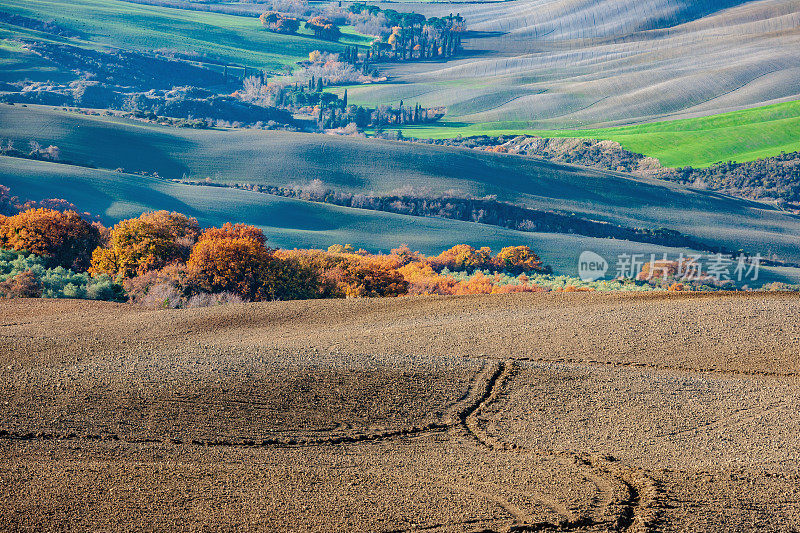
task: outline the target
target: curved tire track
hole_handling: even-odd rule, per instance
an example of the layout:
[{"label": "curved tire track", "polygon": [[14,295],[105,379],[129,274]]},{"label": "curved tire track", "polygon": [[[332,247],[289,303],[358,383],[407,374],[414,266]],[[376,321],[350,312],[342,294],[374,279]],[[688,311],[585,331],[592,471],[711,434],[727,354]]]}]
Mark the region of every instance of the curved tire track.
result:
[{"label": "curved tire track", "polygon": [[503,441],[487,432],[480,421],[489,404],[496,402],[513,376],[517,362],[512,360],[488,361],[483,371],[479,373],[466,394],[448,411],[445,421],[374,433],[309,437],[285,437],[256,440],[248,439],[214,439],[183,441],[175,438],[122,439],[117,434],[78,434],[74,432],[64,433],[0,431],[0,439],[29,441],[34,440],[71,440],[116,441],[133,444],[153,443],[179,445],[243,447],[300,447],[351,444],[419,436],[425,433],[463,428],[480,445],[490,450],[561,458],[587,470],[583,475],[597,487],[599,493],[594,506],[576,514],[558,501],[537,493],[511,491],[536,501],[561,518],[558,522],[534,522],[530,514],[499,494],[467,485],[447,483],[439,478],[436,482],[479,496],[500,506],[513,520],[507,531],[539,531],[546,530],[565,531],[595,527],[632,532],[649,531],[657,522],[660,489],[657,484],[642,471],[630,468],[609,457],[602,457],[570,451],[543,451],[529,450]]},{"label": "curved tire track", "polygon": [[463,425],[476,440],[491,450],[515,450],[520,453],[530,453],[561,457],[590,470],[585,476],[594,482],[601,494],[598,504],[577,519],[564,505],[549,500],[539,501],[566,519],[557,524],[541,523],[526,523],[526,515],[515,515],[516,522],[512,527],[512,531],[536,531],[548,529],[566,531],[595,526],[608,526],[612,529],[630,532],[650,531],[657,523],[660,488],[656,482],[641,470],[628,467],[610,457],[603,457],[570,451],[560,452],[538,452],[507,443],[487,433],[480,423],[479,418],[486,408],[501,395],[505,384],[511,379],[516,360],[498,361],[495,371],[487,382],[487,390],[480,402],[463,416]]}]

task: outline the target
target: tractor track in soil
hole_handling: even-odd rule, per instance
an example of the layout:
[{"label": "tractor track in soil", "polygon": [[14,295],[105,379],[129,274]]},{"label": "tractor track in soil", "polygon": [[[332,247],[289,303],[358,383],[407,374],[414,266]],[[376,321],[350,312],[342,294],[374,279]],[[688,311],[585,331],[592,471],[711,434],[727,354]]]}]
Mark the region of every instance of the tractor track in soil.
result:
[{"label": "tractor track in soil", "polygon": [[[660,490],[656,482],[643,472],[626,467],[610,457],[602,457],[570,451],[552,452],[535,451],[502,441],[486,432],[481,426],[479,418],[487,406],[498,399],[503,392],[504,386],[513,376],[516,360],[499,361],[487,385],[487,389],[481,401],[463,417],[463,425],[473,438],[483,446],[492,450],[512,451],[516,453],[532,453],[557,457],[591,469],[585,476],[595,482],[601,495],[600,504],[586,515],[576,517],[562,504],[551,500],[537,499],[543,504],[565,518],[558,523],[530,523],[525,514],[508,511],[516,519],[509,531],[577,530],[607,523],[608,508],[615,503],[619,510],[613,520],[612,529],[633,532],[649,531],[658,521],[657,503]],[[624,495],[618,502],[614,502],[613,491],[614,484],[623,489]]]},{"label": "tractor track in soil", "polygon": [[75,432],[25,432],[0,430],[0,439],[22,441],[68,441],[77,440],[118,442],[124,444],[154,444],[244,448],[274,447],[279,448],[348,445],[415,437],[434,432],[465,431],[480,447],[500,453],[532,454],[554,458],[588,469],[582,474],[598,488],[598,495],[592,508],[576,513],[560,502],[541,494],[529,493],[524,494],[561,518],[558,522],[535,521],[526,511],[489,487],[477,487],[462,483],[454,483],[441,479],[431,479],[434,483],[478,496],[502,508],[513,519],[506,531],[568,531],[599,527],[608,529],[626,531],[648,531],[655,521],[656,514],[653,509],[658,490],[654,482],[642,472],[631,470],[612,459],[569,451],[535,451],[505,442],[488,433],[481,424],[481,416],[488,406],[499,399],[516,371],[517,360],[488,360],[463,397],[452,406],[447,421],[375,433],[313,437],[289,437],[259,439],[221,439],[185,440],[174,438],[153,438],[125,439],[116,434],[79,434]]},{"label": "tractor track in soil", "polygon": [[[766,294],[663,298],[583,295],[291,303],[238,306],[225,309],[156,312],[85,302],[5,302],[0,350],[6,397],[0,443],[22,470],[6,474],[21,487],[27,481],[19,472],[59,472],[55,453],[79,464],[87,459],[74,449],[143,459],[182,454],[208,463],[249,453],[246,448],[285,449],[292,461],[314,456],[293,448],[329,447],[319,453],[351,455],[314,466],[337,483],[334,469],[348,467],[348,475],[380,481],[381,467],[366,461],[385,454],[403,475],[394,498],[419,498],[426,514],[421,529],[472,530],[469,520],[501,530],[643,531],[673,527],[712,531],[736,519],[740,530],[795,530],[797,521],[794,462],[784,451],[796,446],[793,412],[798,402],[796,344],[800,311],[796,295]],[[338,401],[353,412],[353,423],[336,426],[307,414],[316,396],[298,396],[299,419],[280,428],[247,424],[253,401],[219,402],[226,390],[240,393],[240,368],[262,378],[266,386],[298,370],[272,376],[264,360],[284,361],[287,354],[319,364],[365,361],[394,372],[396,364],[416,387],[428,376],[412,366],[418,361],[438,372],[427,387],[395,389],[380,380]],[[432,401],[415,403],[408,409],[375,409],[363,401],[387,390],[387,403],[430,392]],[[121,395],[145,386],[144,401],[179,399],[177,408],[141,404],[115,396],[106,407],[102,402],[116,388]],[[141,368],[151,373],[174,372],[174,391],[156,381],[126,381]],[[380,527],[366,514],[358,520],[370,530],[389,530],[413,522],[399,513]],[[126,416],[176,416],[175,425],[145,426]],[[737,448],[719,450],[711,446],[729,427]],[[185,389],[196,394],[200,410],[183,408]],[[31,497],[20,491],[10,497],[20,510],[30,505]],[[776,510],[774,523],[753,516],[751,510]],[[275,400],[278,424],[294,409]],[[294,465],[272,458],[268,468],[293,472]],[[460,492],[452,504],[436,494],[437,477],[441,491]],[[444,472],[440,477],[441,457],[461,453]],[[563,409],[558,399],[571,390],[579,395]],[[198,369],[184,365],[186,357],[205,361]],[[763,461],[763,469],[726,466]],[[209,416],[207,425],[188,426],[197,416]],[[53,476],[52,492],[69,484]],[[523,396],[527,389],[544,394],[536,400]],[[294,485],[278,496],[291,502]],[[300,512],[288,505],[283,514],[296,518]],[[665,393],[676,400],[663,413]],[[785,450],[769,448],[769,442],[786,442]],[[103,391],[97,397],[81,396],[84,391]],[[129,412],[112,411],[119,403]]]}]

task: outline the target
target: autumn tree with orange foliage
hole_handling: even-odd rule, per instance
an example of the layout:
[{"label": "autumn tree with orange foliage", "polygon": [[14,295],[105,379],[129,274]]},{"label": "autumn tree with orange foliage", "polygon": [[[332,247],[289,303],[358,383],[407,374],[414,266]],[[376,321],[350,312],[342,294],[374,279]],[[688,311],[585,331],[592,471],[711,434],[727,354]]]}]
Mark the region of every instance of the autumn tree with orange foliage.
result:
[{"label": "autumn tree with orange foliage", "polygon": [[42,292],[41,286],[37,282],[35,275],[30,270],[19,274],[10,279],[4,281],[0,281],[0,298],[37,298],[41,296]]},{"label": "autumn tree with orange foliage", "polygon": [[41,208],[28,210],[13,216],[0,219],[0,248],[23,250],[48,258],[52,266],[60,266],[78,271],[84,271],[88,268],[92,252],[100,243],[100,231],[74,211],[63,212]]},{"label": "autumn tree with orange foliage", "polygon": [[198,240],[200,241],[208,239],[248,239],[253,241],[262,245],[266,244],[266,238],[261,229],[251,225],[237,223],[237,224],[226,223],[220,228],[208,228],[201,234]]},{"label": "autumn tree with orange foliage", "polygon": [[492,255],[491,248],[485,247],[476,250],[472,245],[460,244],[442,252],[437,256],[429,259],[429,262],[434,270],[440,271],[445,268],[452,270],[465,270],[470,271],[478,269],[485,269],[493,267]]},{"label": "autumn tree with orange foliage", "polygon": [[338,40],[341,34],[339,27],[330,20],[324,17],[318,15],[311,18],[305,23],[304,27],[313,31],[316,38],[334,41]]},{"label": "autumn tree with orange foliage", "polygon": [[196,219],[178,213],[163,211],[157,211],[143,214],[138,218],[121,221],[111,230],[109,241],[106,247],[96,249],[92,255],[90,272],[97,274],[103,273],[128,278],[154,270],[160,269],[173,262],[185,261],[200,232],[199,225]]},{"label": "autumn tree with orange foliage", "polygon": [[399,272],[383,265],[362,261],[347,261],[339,264],[337,275],[338,280],[342,286],[346,297],[376,297],[399,296],[407,293],[408,283]]},{"label": "autumn tree with orange foliage", "polygon": [[517,274],[525,272],[542,272],[546,271],[539,256],[532,251],[528,246],[511,246],[509,247],[504,247],[496,256],[494,261],[495,265],[498,269]]},{"label": "autumn tree with orange foliage", "polygon": [[390,251],[390,256],[396,258],[397,264],[397,268],[407,265],[414,262],[419,262],[424,260],[424,256],[418,251],[412,251],[408,246],[404,244]]},{"label": "autumn tree with orange foliage", "polygon": [[221,228],[213,228],[206,230],[192,250],[186,269],[186,281],[191,290],[212,293],[231,292],[249,300],[304,299],[319,297],[319,281],[317,273],[312,269],[293,260],[276,257],[273,251],[266,247],[263,232],[253,226],[227,224]]},{"label": "autumn tree with orange foliage", "polygon": [[280,257],[294,259],[317,272],[321,282],[320,288],[322,297],[364,297],[395,296],[407,294],[409,284],[397,270],[397,257],[383,255],[363,255],[356,253],[324,252],[320,250],[281,250],[277,252]]},{"label": "autumn tree with orange foliage", "polygon": [[455,288],[458,283],[455,279],[436,273],[427,262],[412,262],[399,268],[399,272],[409,284],[409,292],[413,294],[428,295],[438,294],[441,295],[448,295],[455,294]]}]

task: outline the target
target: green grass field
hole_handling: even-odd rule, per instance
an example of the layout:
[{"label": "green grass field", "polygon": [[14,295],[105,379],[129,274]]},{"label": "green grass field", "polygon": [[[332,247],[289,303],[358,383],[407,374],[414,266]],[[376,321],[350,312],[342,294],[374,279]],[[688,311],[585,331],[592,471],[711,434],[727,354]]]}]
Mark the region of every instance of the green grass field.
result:
[{"label": "green grass field", "polygon": [[[281,35],[263,30],[257,18],[136,4],[114,0],[3,0],[2,10],[46,21],[50,20],[82,34],[83,39],[66,39],[6,24],[0,24],[0,39],[6,40],[23,37],[63,42],[91,48],[111,47],[143,50],[172,49],[187,52],[198,52],[229,63],[270,70],[294,63],[307,57],[309,52],[318,49],[337,51],[350,44],[365,45],[372,39],[345,27],[340,44],[315,39],[307,35]],[[5,65],[0,57],[0,66]]]},{"label": "green grass field", "polygon": [[402,127],[404,135],[422,138],[452,138],[457,136],[530,134],[545,137],[569,137],[617,140],[625,149],[659,159],[664,166],[673,167],[687,166],[704,167],[720,162],[734,161],[744,162],[800,150],[800,100],[705,117],[600,129],[578,130],[527,130],[523,124],[505,123],[469,124],[444,122],[439,125]]},{"label": "green grass field", "polygon": [[[46,108],[2,105],[0,109],[0,139],[12,139],[21,147],[31,140],[60,147],[62,159],[109,169],[122,168],[129,172],[156,172],[165,178],[209,179],[218,183],[257,183],[281,186],[304,186],[316,178],[338,191],[386,193],[409,187],[424,193],[440,195],[453,191],[473,196],[496,195],[498,199],[546,210],[555,209],[631,227],[671,228],[732,249],[761,250],[800,260],[797,236],[800,232],[800,221],[766,205],[726,197],[706,191],[697,191],[664,182],[632,178],[586,169],[552,164],[517,156],[368,139],[274,131],[244,130],[193,130],[165,127],[115,118],[88,116]],[[41,195],[58,196],[45,187]],[[138,197],[132,194],[127,201],[135,202]]]}]

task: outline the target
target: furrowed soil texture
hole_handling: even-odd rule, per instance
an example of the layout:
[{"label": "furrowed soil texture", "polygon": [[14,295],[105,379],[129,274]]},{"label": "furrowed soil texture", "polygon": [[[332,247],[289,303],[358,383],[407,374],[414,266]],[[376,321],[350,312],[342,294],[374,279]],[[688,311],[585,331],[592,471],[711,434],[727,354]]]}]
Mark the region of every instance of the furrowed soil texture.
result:
[{"label": "furrowed soil texture", "polygon": [[10,300],[0,304],[0,529],[149,530],[432,531],[791,531],[800,528],[799,438],[800,296],[774,293],[682,295],[548,294],[261,303],[188,310],[149,310],[123,304],[60,300]]}]

